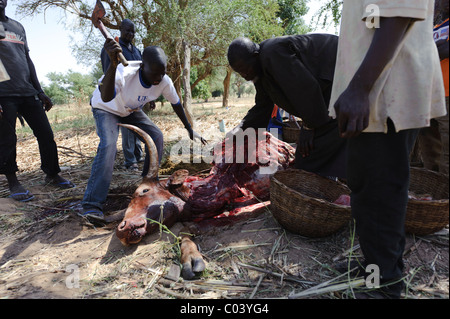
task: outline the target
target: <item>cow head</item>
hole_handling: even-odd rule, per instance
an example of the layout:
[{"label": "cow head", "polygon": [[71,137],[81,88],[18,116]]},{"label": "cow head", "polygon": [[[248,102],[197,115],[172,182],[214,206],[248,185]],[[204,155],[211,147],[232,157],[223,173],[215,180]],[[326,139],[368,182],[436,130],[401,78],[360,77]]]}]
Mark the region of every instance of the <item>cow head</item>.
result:
[{"label": "cow head", "polygon": [[125,124],[118,124],[137,133],[142,136],[149,152],[149,171],[147,175],[143,177],[143,181],[136,189],[129,204],[122,221],[118,226],[116,230],[116,235],[124,245],[137,244],[147,234],[153,232],[158,229],[160,223],[169,227],[177,221],[179,213],[183,210],[184,205],[184,201],[169,192],[169,187],[175,187],[182,184],[183,176],[187,176],[187,170],[185,174],[175,174],[165,181],[159,181],[158,176],[158,158],[156,146],[150,136],[142,130],[134,126]]}]

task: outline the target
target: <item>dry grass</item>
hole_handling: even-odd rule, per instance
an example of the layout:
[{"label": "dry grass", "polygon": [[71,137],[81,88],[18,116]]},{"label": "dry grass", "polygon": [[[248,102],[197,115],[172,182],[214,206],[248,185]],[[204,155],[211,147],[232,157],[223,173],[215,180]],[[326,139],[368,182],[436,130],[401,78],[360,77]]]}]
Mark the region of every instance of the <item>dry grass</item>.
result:
[{"label": "dry grass", "polygon": [[[139,245],[124,247],[113,234],[118,221],[102,226],[95,226],[76,216],[75,210],[83,194],[98,141],[93,125],[86,127],[76,127],[55,132],[63,174],[78,185],[72,190],[59,190],[44,184],[35,138],[26,133],[20,138],[18,148],[18,163],[21,170],[19,178],[36,196],[36,200],[28,203],[17,203],[7,197],[9,193],[5,179],[0,176],[0,298],[149,298],[156,299],[279,298],[342,299],[353,298],[355,292],[361,289],[361,279],[349,280],[347,275],[339,275],[332,267],[333,262],[362,256],[357,241],[352,235],[352,224],[330,237],[318,239],[307,238],[287,232],[274,220],[269,210],[251,218],[212,229],[195,238],[207,262],[207,270],[193,281],[167,279],[168,271],[178,265],[179,251],[174,235],[184,226],[178,223],[168,232],[149,235]],[[408,236],[404,258],[406,264],[405,279],[409,285],[404,298],[449,299],[448,274],[448,228],[438,233],[420,238]],[[233,107],[227,110],[220,107],[220,101],[196,105],[197,131],[211,141],[222,137],[218,129],[218,121],[224,119],[228,130],[238,123],[252,103],[252,99],[232,100]],[[106,212],[111,216],[125,208],[129,200],[129,195],[140,180],[139,174],[121,169],[123,159],[120,144]],[[176,117],[163,109],[151,117],[162,129],[166,139],[166,156],[170,151],[170,147],[187,135]],[[160,171],[166,174],[181,166],[168,162]],[[190,164],[189,168],[193,174],[204,169],[206,164]],[[79,287],[72,287],[74,275],[73,268],[79,271]],[[87,112],[78,107],[73,106],[75,112]]]}]

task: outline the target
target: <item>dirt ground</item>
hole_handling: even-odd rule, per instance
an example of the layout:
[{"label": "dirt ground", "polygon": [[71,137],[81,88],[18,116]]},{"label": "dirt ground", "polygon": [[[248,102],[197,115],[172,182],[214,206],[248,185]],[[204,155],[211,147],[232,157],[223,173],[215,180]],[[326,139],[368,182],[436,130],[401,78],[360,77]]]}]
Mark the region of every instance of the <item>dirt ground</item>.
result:
[{"label": "dirt ground", "polygon": [[[326,238],[308,238],[285,231],[274,219],[269,207],[264,211],[247,219],[216,227],[198,236],[196,240],[207,263],[207,269],[194,280],[188,281],[171,276],[179,264],[179,248],[176,235],[183,225],[179,222],[172,229],[147,236],[139,245],[124,247],[115,236],[114,230],[120,220],[101,225],[94,225],[76,215],[89,175],[98,140],[93,127],[88,130],[70,130],[56,133],[55,138],[59,147],[62,175],[71,179],[78,187],[68,190],[61,190],[44,183],[44,177],[39,168],[39,154],[35,138],[30,136],[19,140],[18,149],[19,179],[36,197],[34,201],[19,203],[10,198],[5,177],[0,176],[0,298],[10,299],[53,298],[108,299],[137,299],[144,298],[161,299],[286,298],[293,297],[311,299],[352,299],[355,293],[365,288],[349,279],[347,275],[341,276],[333,267],[333,263],[362,256],[357,239],[352,235],[353,225],[349,223],[338,232]],[[421,237],[408,235],[404,257],[407,288],[403,297],[410,299],[449,299],[449,261],[448,244],[449,234],[448,227],[437,233]],[[123,158],[120,143],[118,155],[105,213],[112,219],[127,206],[132,191],[140,182],[139,173],[122,169]],[[215,102],[200,107],[215,110],[197,118],[199,132],[206,136],[220,136],[218,121],[225,118],[227,128],[231,128],[239,122],[242,116],[223,109]],[[165,133],[167,145],[173,145],[184,132],[179,124],[169,120],[170,126],[162,119],[155,119]],[[189,165],[191,174],[204,171],[209,166],[204,163]],[[161,174],[166,175],[178,167],[166,162],[161,169]],[[237,105],[241,101],[234,101],[236,108],[246,109],[252,105],[249,98]]]}]

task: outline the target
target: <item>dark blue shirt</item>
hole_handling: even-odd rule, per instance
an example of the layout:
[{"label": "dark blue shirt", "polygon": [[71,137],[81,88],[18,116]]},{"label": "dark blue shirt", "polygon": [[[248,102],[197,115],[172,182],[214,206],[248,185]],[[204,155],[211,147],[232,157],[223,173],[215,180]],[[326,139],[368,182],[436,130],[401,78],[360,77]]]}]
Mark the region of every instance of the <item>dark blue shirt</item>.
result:
[{"label": "dark blue shirt", "polygon": [[[141,52],[137,49],[134,45],[130,44],[131,50],[128,47],[122,40],[123,39],[119,38],[119,44],[121,45],[124,57],[129,61],[142,60]],[[104,48],[102,48],[101,55],[100,54],[101,59],[102,67],[104,73],[106,73],[110,63],[110,59]]]}]

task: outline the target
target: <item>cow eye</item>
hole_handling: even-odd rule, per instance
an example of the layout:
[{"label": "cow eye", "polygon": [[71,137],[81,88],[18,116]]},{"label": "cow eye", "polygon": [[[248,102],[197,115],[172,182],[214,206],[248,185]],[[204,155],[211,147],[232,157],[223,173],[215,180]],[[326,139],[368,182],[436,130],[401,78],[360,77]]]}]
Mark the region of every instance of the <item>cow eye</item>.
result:
[{"label": "cow eye", "polygon": [[143,192],[144,193],[148,192],[150,190],[148,189],[144,189]]}]

